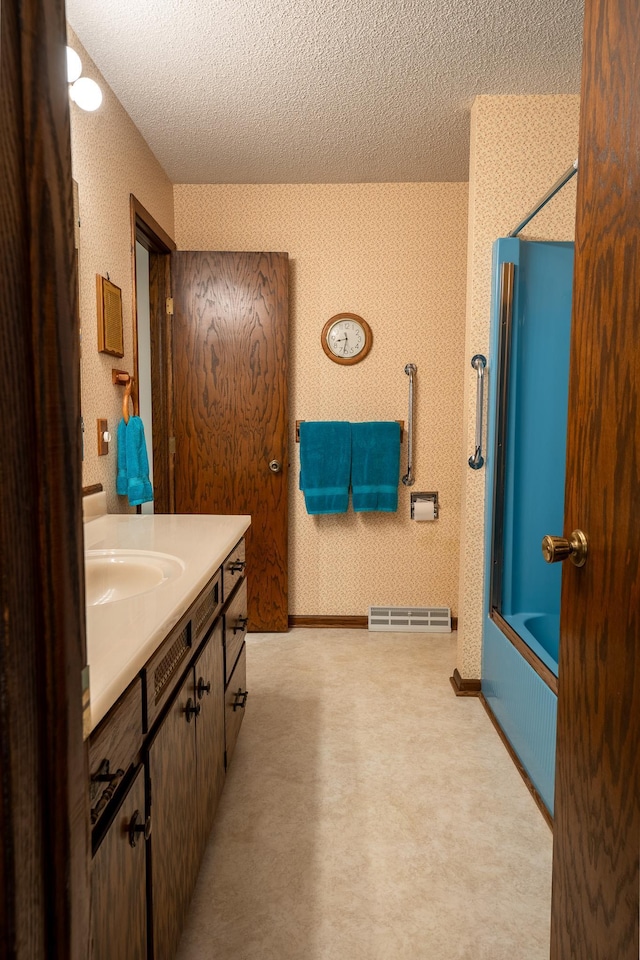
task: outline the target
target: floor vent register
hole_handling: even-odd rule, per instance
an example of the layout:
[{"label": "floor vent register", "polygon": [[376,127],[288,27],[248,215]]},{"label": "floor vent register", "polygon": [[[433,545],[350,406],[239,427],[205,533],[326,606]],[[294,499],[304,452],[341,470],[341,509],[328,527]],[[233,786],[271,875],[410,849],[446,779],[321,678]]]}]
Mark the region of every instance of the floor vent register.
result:
[{"label": "floor vent register", "polygon": [[451,632],[451,608],[429,607],[370,607],[368,617],[368,630],[373,631],[383,631],[394,632],[398,631],[415,632]]}]

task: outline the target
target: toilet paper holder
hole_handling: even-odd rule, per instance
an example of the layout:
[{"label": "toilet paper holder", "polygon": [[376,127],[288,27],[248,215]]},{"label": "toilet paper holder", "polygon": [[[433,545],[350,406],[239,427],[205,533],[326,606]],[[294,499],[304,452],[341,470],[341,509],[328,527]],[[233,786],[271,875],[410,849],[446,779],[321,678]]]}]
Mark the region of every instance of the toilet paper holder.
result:
[{"label": "toilet paper holder", "polygon": [[413,492],[410,494],[411,508],[411,519],[414,519],[414,507],[416,502],[433,502],[434,506],[434,519],[438,519],[439,513],[439,507],[438,492]]}]

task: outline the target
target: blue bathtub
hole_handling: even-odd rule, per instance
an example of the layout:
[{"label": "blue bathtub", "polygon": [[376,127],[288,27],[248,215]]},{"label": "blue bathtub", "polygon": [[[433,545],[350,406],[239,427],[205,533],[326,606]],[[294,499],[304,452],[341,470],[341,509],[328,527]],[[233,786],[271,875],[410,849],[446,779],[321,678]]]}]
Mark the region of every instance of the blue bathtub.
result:
[{"label": "blue bathtub", "polygon": [[553,673],[557,678],[558,674],[559,640],[559,614],[529,613],[520,613],[518,614],[506,614],[505,619],[511,625],[530,648]]}]

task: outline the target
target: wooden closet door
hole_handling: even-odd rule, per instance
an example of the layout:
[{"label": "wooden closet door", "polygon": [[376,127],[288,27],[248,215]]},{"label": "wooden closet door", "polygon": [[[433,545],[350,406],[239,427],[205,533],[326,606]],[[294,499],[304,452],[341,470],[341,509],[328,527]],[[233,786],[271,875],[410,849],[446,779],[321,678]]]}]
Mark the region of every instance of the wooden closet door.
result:
[{"label": "wooden closet door", "polygon": [[[288,448],[288,254],[280,253],[179,252],[172,254],[172,280],[174,296],[173,362],[174,366],[175,505],[176,513],[251,514],[252,524],[246,535],[249,630],[284,631],[288,629],[288,511],[287,494]],[[275,473],[269,466],[273,460],[278,463]]]},{"label": "wooden closet door", "polygon": [[563,565],[552,908],[551,960],[639,960],[640,728],[640,268],[640,5],[637,0],[586,0],[581,108],[564,536],[579,527],[588,537],[588,554],[585,567]]}]

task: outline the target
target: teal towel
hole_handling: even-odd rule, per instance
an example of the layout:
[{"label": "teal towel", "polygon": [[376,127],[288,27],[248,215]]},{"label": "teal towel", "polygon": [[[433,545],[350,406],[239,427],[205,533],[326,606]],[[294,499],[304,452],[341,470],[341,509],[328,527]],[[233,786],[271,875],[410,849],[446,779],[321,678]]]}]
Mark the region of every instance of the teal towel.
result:
[{"label": "teal towel", "polygon": [[396,512],[398,504],[398,487],[400,456],[400,426],[396,421],[389,422],[368,422],[351,424],[352,447],[352,470],[351,477],[353,496],[353,508],[355,512],[368,512],[373,511]]},{"label": "teal towel", "polygon": [[127,494],[131,505],[137,505],[153,500],[153,490],[149,478],[149,468],[143,422],[140,417],[131,416],[126,427],[126,458],[127,480]]},{"label": "teal towel", "polygon": [[349,422],[324,421],[320,422],[301,421],[300,426],[300,489],[304,492],[306,509],[309,515],[345,513],[348,509],[351,460],[351,431]]},{"label": "teal towel", "polygon": [[118,425],[117,436],[117,468],[116,491],[118,495],[127,495],[128,485],[126,459],[126,434],[127,426],[123,417]]}]

